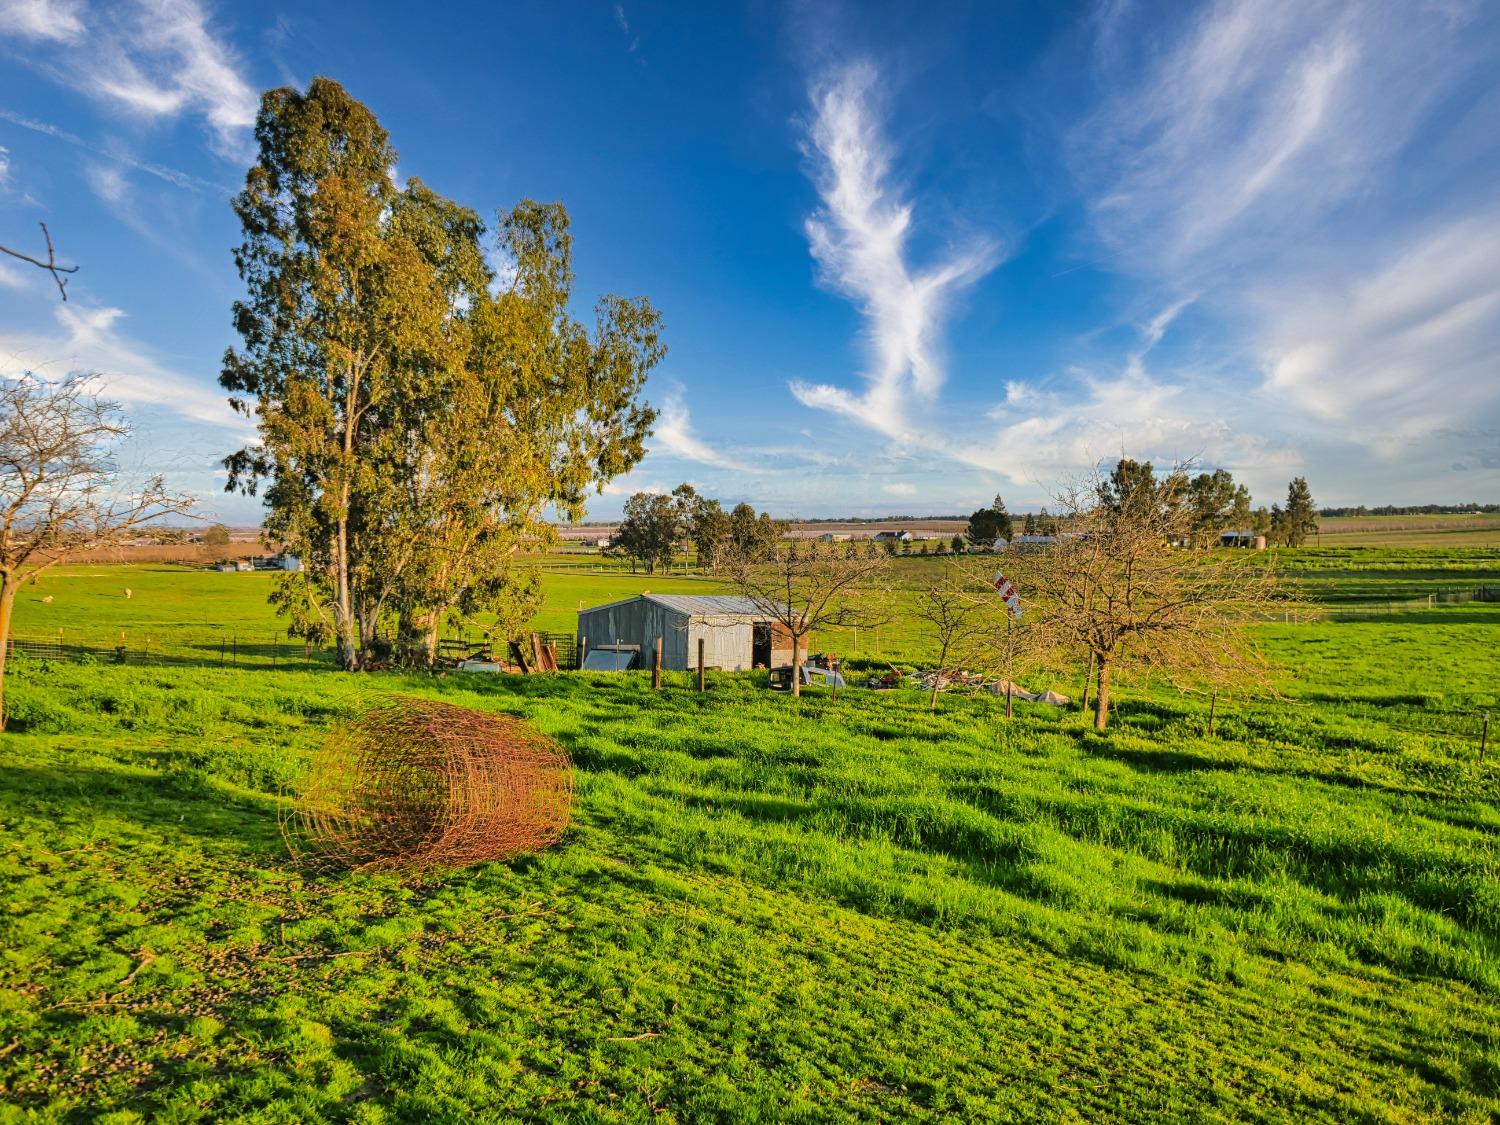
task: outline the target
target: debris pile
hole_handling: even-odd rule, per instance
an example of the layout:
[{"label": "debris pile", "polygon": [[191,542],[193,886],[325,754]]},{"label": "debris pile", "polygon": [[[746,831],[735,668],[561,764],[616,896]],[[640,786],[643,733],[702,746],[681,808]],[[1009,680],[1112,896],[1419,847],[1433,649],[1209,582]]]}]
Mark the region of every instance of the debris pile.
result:
[{"label": "debris pile", "polygon": [[1056,706],[1067,706],[1072,702],[1069,697],[1049,689],[1042,692],[1033,692],[1016,683],[978,673],[962,670],[945,671],[927,670],[906,674],[905,679],[926,691],[931,691],[936,684],[938,690],[967,689],[1004,697],[1008,687],[1011,698],[1045,703]]}]

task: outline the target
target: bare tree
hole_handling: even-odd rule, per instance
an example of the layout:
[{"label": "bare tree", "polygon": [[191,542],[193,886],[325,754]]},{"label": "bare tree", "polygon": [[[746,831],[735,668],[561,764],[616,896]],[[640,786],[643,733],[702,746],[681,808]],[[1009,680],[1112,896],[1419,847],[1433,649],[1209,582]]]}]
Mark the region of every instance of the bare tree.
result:
[{"label": "bare tree", "polygon": [[1181,513],[1169,505],[1109,503],[1109,492],[1096,481],[1064,495],[1063,531],[1046,551],[1014,560],[1041,613],[1037,626],[1057,649],[1092,653],[1095,678],[1095,729],[1104,730],[1108,722],[1113,678],[1124,667],[1152,673],[1179,687],[1221,688],[1264,680],[1264,664],[1253,646],[1248,627],[1279,594],[1273,568],[1263,556],[1253,561],[1238,553],[1175,551],[1168,543],[1178,533]]},{"label": "bare tree", "polygon": [[1003,635],[1005,625],[1001,618],[1004,607],[973,565],[955,561],[937,578],[918,593],[913,606],[914,615],[922,622],[922,629],[937,645],[938,651],[929,701],[929,709],[935,712],[939,693],[957,672],[971,666],[988,664],[997,638]]},{"label": "bare tree", "polygon": [[1007,718],[1012,717],[1016,667],[1034,667],[1048,661],[1050,638],[1042,631],[1023,623],[998,592],[990,576],[994,563],[974,563],[956,558],[948,564],[947,573],[918,594],[913,610],[928,636],[938,643],[938,661],[929,708],[936,710],[937,692],[962,669],[1004,676]]},{"label": "bare tree", "polygon": [[729,559],[726,569],[731,582],[760,612],[784,628],[793,642],[793,694],[799,696],[807,637],[819,628],[876,626],[888,618],[889,595],[885,582],[888,571],[887,558],[876,552],[850,554],[837,550],[838,544],[788,545],[765,556],[736,553]]},{"label": "bare tree", "polygon": [[62,266],[58,264],[49,231],[45,223],[40,223],[47,251],[47,257],[45,261],[20,252],[0,243],[0,252],[26,262],[48,272],[56,283],[62,300],[67,301],[66,287],[69,280],[61,275],[77,273],[78,266]]},{"label": "bare tree", "polygon": [[129,432],[117,404],[100,398],[97,376],[77,373],[55,383],[27,374],[0,380],[0,730],[4,727],[4,674],[15,595],[21,584],[69,555],[113,545],[160,517],[185,513],[194,503],[189,496],[168,492],[160,475],[145,481],[134,491],[127,491],[111,455],[111,447]]}]

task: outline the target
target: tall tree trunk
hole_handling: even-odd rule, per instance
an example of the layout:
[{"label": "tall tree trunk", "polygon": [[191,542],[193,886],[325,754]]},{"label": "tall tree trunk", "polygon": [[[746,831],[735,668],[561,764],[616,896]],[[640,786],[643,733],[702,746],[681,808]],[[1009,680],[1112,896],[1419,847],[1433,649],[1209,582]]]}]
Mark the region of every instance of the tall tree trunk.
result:
[{"label": "tall tree trunk", "polygon": [[0,579],[0,730],[4,730],[7,724],[8,716],[5,699],[4,680],[14,599],[20,583],[19,577],[10,573],[5,573]]},{"label": "tall tree trunk", "polygon": [[802,639],[801,635],[793,634],[792,639],[792,692],[795,698],[801,696],[801,679],[802,657],[801,651]]},{"label": "tall tree trunk", "polygon": [[1108,722],[1110,702],[1110,685],[1111,669],[1109,660],[1101,658],[1098,667],[1098,679],[1096,695],[1095,726],[1096,731],[1105,731]]},{"label": "tall tree trunk", "polygon": [[929,707],[930,712],[935,713],[937,706],[938,697],[941,681],[941,677],[940,673],[935,672],[933,684],[930,696]]},{"label": "tall tree trunk", "polygon": [[339,519],[334,563],[336,592],[335,615],[335,624],[340,662],[341,667],[346,670],[357,670],[359,650],[348,576],[348,535],[347,520]]}]

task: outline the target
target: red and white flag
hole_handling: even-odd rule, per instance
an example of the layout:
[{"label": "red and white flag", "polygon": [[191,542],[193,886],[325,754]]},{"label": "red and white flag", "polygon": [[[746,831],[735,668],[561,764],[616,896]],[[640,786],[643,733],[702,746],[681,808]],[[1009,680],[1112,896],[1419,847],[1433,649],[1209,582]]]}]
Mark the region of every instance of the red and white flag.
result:
[{"label": "red and white flag", "polygon": [[1015,618],[1019,619],[1022,614],[1019,596],[1013,582],[997,570],[992,584]]}]

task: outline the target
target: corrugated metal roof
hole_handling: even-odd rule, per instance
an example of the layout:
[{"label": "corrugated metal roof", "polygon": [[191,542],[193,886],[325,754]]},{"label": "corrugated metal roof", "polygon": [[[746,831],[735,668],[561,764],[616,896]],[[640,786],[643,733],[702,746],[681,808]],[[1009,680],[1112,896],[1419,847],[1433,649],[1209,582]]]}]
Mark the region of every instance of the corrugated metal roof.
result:
[{"label": "corrugated metal roof", "polygon": [[767,610],[750,598],[726,595],[662,595],[651,594],[643,596],[649,600],[670,609],[694,616],[718,615],[768,617]]},{"label": "corrugated metal roof", "polygon": [[[695,617],[708,616],[740,616],[764,619],[773,616],[751,599],[733,595],[696,595],[647,594],[638,596],[673,611]],[[636,599],[629,598],[599,606],[585,608],[585,613],[620,605]]]}]

